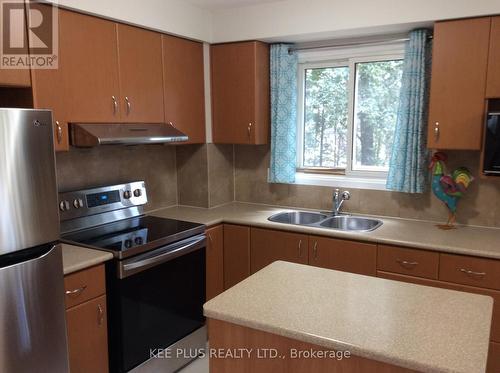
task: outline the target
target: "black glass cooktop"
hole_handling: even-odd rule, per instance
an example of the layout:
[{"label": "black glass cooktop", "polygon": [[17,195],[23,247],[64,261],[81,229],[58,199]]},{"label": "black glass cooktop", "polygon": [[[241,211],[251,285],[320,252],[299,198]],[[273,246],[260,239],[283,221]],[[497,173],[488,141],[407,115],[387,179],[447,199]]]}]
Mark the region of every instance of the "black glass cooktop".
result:
[{"label": "black glass cooktop", "polygon": [[131,218],[68,234],[62,236],[63,241],[74,243],[89,247],[113,252],[115,256],[121,259],[160,247],[204,232],[205,226],[200,224],[182,221],[151,216],[142,216]]}]

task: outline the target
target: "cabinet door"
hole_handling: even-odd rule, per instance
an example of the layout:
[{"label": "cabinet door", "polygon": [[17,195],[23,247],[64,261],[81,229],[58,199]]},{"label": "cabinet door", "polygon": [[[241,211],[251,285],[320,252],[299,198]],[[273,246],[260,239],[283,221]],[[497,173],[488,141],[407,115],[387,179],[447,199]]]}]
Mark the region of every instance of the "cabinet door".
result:
[{"label": "cabinet door", "polygon": [[215,45],[211,46],[212,105],[213,114],[213,137],[214,143],[258,144],[267,144],[269,125],[269,48],[267,44],[256,42],[243,42]]},{"label": "cabinet door", "polygon": [[164,96],[165,122],[170,122],[177,128],[189,136],[189,143],[205,143],[205,111],[204,78],[203,44],[172,36],[162,35]]},{"label": "cabinet door", "polygon": [[119,96],[117,47],[116,24],[113,22],[65,10],[59,10],[60,29],[59,38],[59,62],[64,67],[63,78],[64,90],[67,100],[67,109],[68,119],[73,122],[111,122],[120,120],[118,102]]},{"label": "cabinet door", "polygon": [[215,227],[211,228],[206,231],[207,236],[206,261],[206,299],[207,301],[218,295],[224,291],[223,245],[224,245],[223,236],[223,226],[220,225]]},{"label": "cabinet door", "polygon": [[224,289],[227,289],[238,283],[250,275],[250,228],[245,226],[224,224]]},{"label": "cabinet door", "polygon": [[490,344],[488,358],[487,370],[485,371],[488,373],[496,373],[500,372],[500,343],[491,342]]},{"label": "cabinet door", "polygon": [[[68,96],[65,91],[66,87],[64,81],[65,72],[67,69],[67,60],[59,57],[57,69],[35,69],[31,70],[32,82],[33,102],[34,108],[41,109],[52,109],[54,134],[55,151],[65,151],[69,150],[69,146],[67,100]],[[62,11],[58,11],[59,19],[59,35],[61,35],[60,29],[61,27],[61,15]],[[36,6],[48,6],[41,4],[36,4]],[[58,56],[61,57],[60,51]]]},{"label": "cabinet door", "polygon": [[108,372],[108,351],[107,330],[106,307],[106,297],[102,296],[92,300],[71,308],[66,311],[69,357],[70,367],[71,373],[104,372]]},{"label": "cabinet door", "polygon": [[304,235],[278,231],[258,228],[251,228],[251,273],[254,273],[275,261],[281,260],[298,263],[307,264],[308,258],[308,236]]},{"label": "cabinet door", "polygon": [[309,236],[309,264],[320,267],[372,276],[376,276],[376,256],[377,254],[376,245],[372,244],[313,236]]},{"label": "cabinet door", "polygon": [[163,101],[161,34],[128,25],[117,24],[120,82],[121,120],[127,122],[149,122],[154,123],[163,122],[164,118]]},{"label": "cabinet door", "polygon": [[428,147],[439,149],[464,149],[479,150],[481,146],[485,99],[486,80],[490,27],[490,18],[478,18],[461,20],[440,22],[435,23],[434,36],[428,134]]},{"label": "cabinet door", "polygon": [[490,42],[489,51],[488,70],[487,77],[487,81],[486,98],[500,98],[500,16],[492,17],[491,24]]}]

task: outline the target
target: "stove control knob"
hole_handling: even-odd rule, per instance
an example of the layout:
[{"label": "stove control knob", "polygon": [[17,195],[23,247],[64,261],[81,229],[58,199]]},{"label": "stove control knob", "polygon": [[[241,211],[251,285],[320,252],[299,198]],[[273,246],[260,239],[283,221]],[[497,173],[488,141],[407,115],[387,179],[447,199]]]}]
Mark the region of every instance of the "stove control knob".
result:
[{"label": "stove control knob", "polygon": [[142,190],[140,189],[135,189],[133,193],[135,197],[140,197],[142,194]]},{"label": "stove control knob", "polygon": [[61,201],[59,205],[60,210],[62,211],[66,211],[70,209],[70,205],[68,201]]},{"label": "stove control knob", "polygon": [[123,197],[126,199],[130,199],[132,195],[132,194],[130,190],[125,190],[123,194]]},{"label": "stove control knob", "polygon": [[136,237],[134,241],[136,245],[141,245],[143,244],[143,240],[142,237]]},{"label": "stove control knob", "polygon": [[83,206],[83,200],[79,198],[78,198],[73,201],[73,206],[77,209],[82,208]]},{"label": "stove control knob", "polygon": [[127,249],[132,247],[133,243],[131,239],[126,239],[128,240],[125,240],[124,244]]}]

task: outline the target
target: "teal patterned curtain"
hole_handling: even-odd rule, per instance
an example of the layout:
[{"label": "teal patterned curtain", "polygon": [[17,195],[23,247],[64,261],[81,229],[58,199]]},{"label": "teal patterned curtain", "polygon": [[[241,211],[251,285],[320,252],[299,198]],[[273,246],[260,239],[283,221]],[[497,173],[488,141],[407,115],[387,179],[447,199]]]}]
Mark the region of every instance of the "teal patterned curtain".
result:
[{"label": "teal patterned curtain", "polygon": [[297,124],[296,120],[297,110],[297,57],[296,53],[289,54],[289,49],[292,45],[284,44],[272,44],[270,50],[270,68],[271,90],[271,152],[269,182],[274,183],[295,183],[296,159],[296,140]]},{"label": "teal patterned curtain", "polygon": [[395,191],[410,193],[423,193],[428,185],[428,177],[429,173],[427,168],[428,154],[426,146],[428,103],[431,53],[430,30],[420,29],[411,32],[405,51],[401,93],[393,145],[386,188]]}]

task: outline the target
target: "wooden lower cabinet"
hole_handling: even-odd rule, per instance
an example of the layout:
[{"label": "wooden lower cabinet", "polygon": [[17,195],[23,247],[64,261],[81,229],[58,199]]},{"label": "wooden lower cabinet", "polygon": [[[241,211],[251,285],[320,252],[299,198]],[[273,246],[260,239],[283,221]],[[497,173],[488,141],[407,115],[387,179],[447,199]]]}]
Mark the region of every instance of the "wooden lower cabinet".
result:
[{"label": "wooden lower cabinet", "polygon": [[320,267],[349,272],[365,275],[376,276],[377,245],[373,244],[328,238],[316,236],[309,236],[309,264]]},{"label": "wooden lower cabinet", "polygon": [[488,359],[487,368],[487,372],[490,373],[496,373],[500,372],[500,343],[492,342],[490,344]]},{"label": "wooden lower cabinet", "polygon": [[250,227],[246,226],[224,224],[224,230],[223,234],[224,238],[224,289],[228,289],[237,283],[243,280],[250,275]]},{"label": "wooden lower cabinet", "polygon": [[224,291],[223,252],[224,245],[223,226],[221,225],[207,229],[206,233],[207,237],[206,258],[206,299],[207,301],[218,295]]},{"label": "wooden lower cabinet", "polygon": [[251,273],[254,273],[275,261],[280,260],[297,263],[308,264],[308,236],[300,234],[257,228],[251,228]]},{"label": "wooden lower cabinet", "polygon": [[108,349],[107,330],[106,307],[106,295],[101,296],[68,309],[66,313],[68,336],[69,360],[71,373],[82,373],[95,372],[104,373],[108,372]]}]

